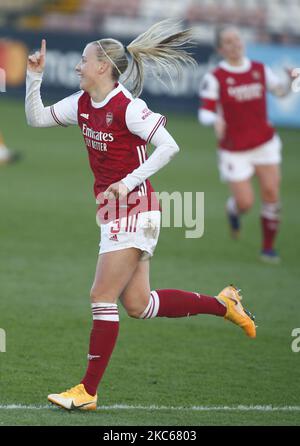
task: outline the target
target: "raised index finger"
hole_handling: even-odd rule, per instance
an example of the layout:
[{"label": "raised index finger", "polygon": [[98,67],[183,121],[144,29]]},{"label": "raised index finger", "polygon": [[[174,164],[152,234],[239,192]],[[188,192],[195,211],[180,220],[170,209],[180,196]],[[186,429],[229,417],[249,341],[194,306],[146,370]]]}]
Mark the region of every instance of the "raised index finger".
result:
[{"label": "raised index finger", "polygon": [[41,46],[40,54],[43,56],[45,56],[46,52],[46,39],[42,39]]}]

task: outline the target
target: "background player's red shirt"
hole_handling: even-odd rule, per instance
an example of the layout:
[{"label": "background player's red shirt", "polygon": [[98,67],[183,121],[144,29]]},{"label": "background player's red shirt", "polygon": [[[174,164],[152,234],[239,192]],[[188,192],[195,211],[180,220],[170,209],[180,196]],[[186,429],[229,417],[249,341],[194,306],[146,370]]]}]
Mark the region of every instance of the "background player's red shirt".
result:
[{"label": "background player's red shirt", "polygon": [[217,92],[217,96],[211,95],[209,91],[210,85],[204,85],[201,93],[202,103],[201,108],[215,112],[219,109],[226,123],[226,130],[224,138],[219,143],[219,148],[231,151],[243,151],[252,149],[272,139],[274,133],[274,129],[268,121],[266,102],[266,93],[267,89],[265,71],[264,65],[258,62],[249,61],[249,68],[241,72],[230,71],[226,69],[225,63],[221,64],[211,73],[218,85]]}]

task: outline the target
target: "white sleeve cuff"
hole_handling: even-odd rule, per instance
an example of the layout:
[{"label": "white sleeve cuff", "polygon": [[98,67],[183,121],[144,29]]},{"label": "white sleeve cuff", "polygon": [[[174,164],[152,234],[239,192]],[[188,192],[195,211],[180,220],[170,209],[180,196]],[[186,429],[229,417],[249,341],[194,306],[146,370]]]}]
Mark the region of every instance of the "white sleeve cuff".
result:
[{"label": "white sleeve cuff", "polygon": [[122,184],[123,182],[129,191],[130,192],[139,184],[134,184],[136,183],[135,179],[132,175],[128,175],[123,179],[122,180]]},{"label": "white sleeve cuff", "polygon": [[200,108],[198,111],[198,119],[201,124],[207,126],[213,125],[216,122],[217,118],[217,114],[209,110],[204,109]]}]

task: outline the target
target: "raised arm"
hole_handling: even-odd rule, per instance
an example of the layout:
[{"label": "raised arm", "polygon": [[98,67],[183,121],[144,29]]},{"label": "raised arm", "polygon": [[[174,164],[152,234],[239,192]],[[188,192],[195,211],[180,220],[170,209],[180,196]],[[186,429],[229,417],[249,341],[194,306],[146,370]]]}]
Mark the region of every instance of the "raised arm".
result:
[{"label": "raised arm", "polygon": [[66,98],[59,102],[51,106],[45,107],[42,101],[40,91],[46,60],[46,40],[42,39],[40,51],[37,51],[28,57],[27,67],[26,86],[25,111],[28,124],[33,127],[50,127],[59,125],[64,126],[77,124],[77,106],[78,98],[81,92]]},{"label": "raised arm", "polygon": [[286,69],[285,70],[287,74],[286,80],[280,77],[276,74],[274,72],[269,66],[265,65],[265,71],[266,83],[268,91],[269,91],[276,96],[280,97],[284,97],[288,95],[290,93],[291,89],[291,85],[293,80],[293,77],[291,71],[292,70]]},{"label": "raised arm", "polygon": [[41,43],[41,49],[28,57],[27,67],[26,86],[25,111],[28,125],[35,127],[49,127],[58,125],[51,113],[50,107],[44,107],[40,93],[40,89],[42,81],[43,72],[45,67],[46,55],[46,41],[44,38]]}]

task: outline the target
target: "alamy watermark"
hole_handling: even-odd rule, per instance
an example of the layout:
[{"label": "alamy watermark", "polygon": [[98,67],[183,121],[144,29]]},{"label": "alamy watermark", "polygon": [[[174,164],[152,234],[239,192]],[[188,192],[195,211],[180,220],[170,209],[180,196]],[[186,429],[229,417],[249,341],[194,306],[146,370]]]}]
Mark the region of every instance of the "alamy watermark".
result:
[{"label": "alamy watermark", "polygon": [[6,92],[6,73],[4,69],[0,68],[0,93],[2,93]]},{"label": "alamy watermark", "polygon": [[296,353],[300,352],[300,328],[294,328],[292,331],[291,336],[295,338],[292,342],[291,347],[292,351]]},{"label": "alamy watermark", "polygon": [[4,329],[0,328],[0,352],[6,352],[6,333]]},{"label": "alamy watermark", "polygon": [[[189,229],[185,231],[185,238],[201,238],[204,233],[204,192],[186,192],[182,193],[177,191],[172,193],[164,192],[157,193],[157,196],[162,206],[162,219],[161,226],[167,228],[173,227],[180,228],[184,227]],[[172,211],[172,205],[173,207],[173,214]],[[172,213],[174,217],[171,217]]]},{"label": "alamy watermark", "polygon": [[119,199],[107,199],[102,192],[97,197],[97,202],[99,206],[97,214],[97,222],[99,225],[120,220],[129,220],[139,213],[162,209],[162,216],[161,227],[166,228],[186,228],[184,235],[187,238],[201,238],[204,233],[204,192],[181,192],[177,191],[171,192],[152,192],[147,195],[145,187],[141,191],[129,193],[127,196]]}]

